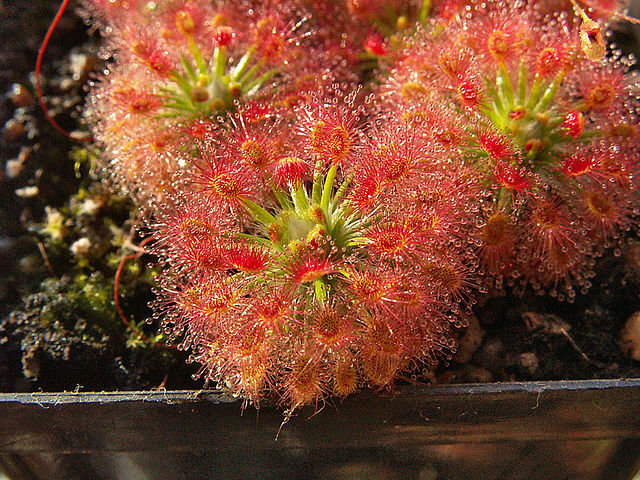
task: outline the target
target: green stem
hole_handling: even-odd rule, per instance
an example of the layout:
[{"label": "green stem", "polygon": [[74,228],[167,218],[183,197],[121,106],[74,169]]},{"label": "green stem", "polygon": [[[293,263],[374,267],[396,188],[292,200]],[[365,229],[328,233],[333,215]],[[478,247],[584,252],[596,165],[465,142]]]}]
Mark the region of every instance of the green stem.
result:
[{"label": "green stem", "polygon": [[255,47],[252,47],[243,55],[237,65],[233,70],[231,76],[232,79],[237,81],[238,78],[242,75],[244,71],[247,67],[250,60],[255,50]]},{"label": "green stem", "polygon": [[[194,82],[197,80],[197,76],[195,71],[187,58],[183,57],[182,56],[181,61],[181,62],[190,80]],[[174,73],[169,77],[173,79],[174,77],[179,78],[181,77],[176,73]],[[190,90],[189,88],[189,92],[190,94]]]},{"label": "green stem", "polygon": [[500,74],[502,81],[502,91],[505,98],[507,102],[507,110],[513,109],[515,100],[513,88],[509,73],[503,61],[500,64]]},{"label": "green stem", "polygon": [[[193,89],[191,84],[187,79],[176,74],[171,76],[170,79],[174,81],[186,96],[190,96]],[[168,90],[170,89],[165,89],[165,92],[169,95],[175,95],[174,91]],[[190,77],[195,84],[196,79],[194,76],[192,79],[190,75]],[[179,91],[178,94],[179,96]]]},{"label": "green stem", "polygon": [[297,182],[296,187],[291,187],[291,195],[294,205],[296,211],[300,216],[304,216],[308,210],[309,206],[307,195],[302,182]]},{"label": "green stem", "polygon": [[419,13],[419,18],[420,24],[424,27],[426,27],[426,25],[431,9],[431,0],[424,0],[420,8]]},{"label": "green stem", "polygon": [[217,46],[214,51],[214,56],[215,74],[217,78],[221,78],[223,76],[226,69],[227,58],[226,57],[226,46]]},{"label": "green stem", "polygon": [[245,208],[251,213],[252,213],[255,219],[261,222],[266,225],[273,223],[277,221],[277,219],[263,208],[254,202],[250,200],[242,198],[240,201]]},{"label": "green stem", "polygon": [[[494,107],[497,113],[501,116],[505,115],[504,105],[501,97],[490,80],[486,78],[487,91],[493,101]],[[497,77],[496,83],[501,84],[500,80]]]},{"label": "green stem", "polygon": [[523,106],[525,102],[526,97],[527,85],[527,69],[524,61],[520,66],[519,74],[518,79],[518,105]]},{"label": "green stem", "polygon": [[352,215],[354,207],[347,202],[343,202],[345,203],[340,204],[337,209],[335,213],[335,217],[341,219],[349,218]]},{"label": "green stem", "polygon": [[535,159],[537,155],[541,150],[532,147],[530,151],[525,155],[525,161],[528,162],[533,162]]},{"label": "green stem", "polygon": [[354,176],[353,172],[347,177],[345,178],[334,196],[334,202],[339,202],[345,194],[348,187],[352,181],[354,177]]},{"label": "green stem", "polygon": [[266,82],[272,77],[278,73],[278,70],[273,69],[266,72],[262,75],[254,80],[244,87],[244,88],[248,95],[252,95]]},{"label": "green stem", "polygon": [[244,75],[243,76],[241,80],[237,80],[242,84],[245,84],[251,80],[252,79],[253,79],[256,73],[265,63],[264,59],[262,59],[258,62]]},{"label": "green stem", "polygon": [[313,181],[312,194],[312,202],[315,204],[320,203],[321,195],[322,167],[324,163],[323,159],[319,158],[315,161]]},{"label": "green stem", "polygon": [[501,113],[494,109],[486,108],[481,111],[482,114],[489,118],[494,125],[499,129],[504,128],[504,121],[503,117]]},{"label": "green stem", "polygon": [[336,174],[337,174],[338,165],[334,164],[329,170],[326,177],[322,194],[320,205],[324,212],[328,213],[330,199]]},{"label": "green stem", "polygon": [[532,108],[540,101],[540,95],[542,87],[542,81],[540,75],[536,74],[529,96],[529,98],[526,106],[528,110]]},{"label": "green stem", "polygon": [[564,72],[559,72],[556,76],[551,84],[544,94],[541,100],[535,108],[535,111],[545,111],[553,100],[556,94],[559,87],[564,79]]},{"label": "green stem", "polygon": [[202,56],[194,40],[191,36],[188,36],[188,41],[190,50],[196,62],[198,69],[202,75],[207,75],[208,72],[207,65]]},{"label": "green stem", "polygon": [[301,213],[301,209],[297,199],[296,190],[292,185],[290,189],[290,194],[293,204],[294,210],[298,215]]},{"label": "green stem", "polygon": [[284,210],[291,210],[293,206],[292,204],[285,193],[277,188],[272,188],[272,191],[274,195]]}]

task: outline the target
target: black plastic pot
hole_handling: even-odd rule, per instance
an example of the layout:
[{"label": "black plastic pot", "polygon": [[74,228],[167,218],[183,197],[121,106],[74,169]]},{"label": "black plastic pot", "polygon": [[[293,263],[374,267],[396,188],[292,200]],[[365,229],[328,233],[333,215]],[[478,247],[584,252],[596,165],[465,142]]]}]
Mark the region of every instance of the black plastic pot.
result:
[{"label": "black plastic pot", "polygon": [[365,392],[341,402],[326,404],[317,414],[313,408],[301,409],[284,426],[282,410],[265,405],[257,412],[251,406],[242,412],[242,401],[220,392],[208,391],[0,394],[0,466],[11,479],[350,479],[587,479],[632,480],[640,469],[640,379],[634,379],[404,387],[387,396]]}]

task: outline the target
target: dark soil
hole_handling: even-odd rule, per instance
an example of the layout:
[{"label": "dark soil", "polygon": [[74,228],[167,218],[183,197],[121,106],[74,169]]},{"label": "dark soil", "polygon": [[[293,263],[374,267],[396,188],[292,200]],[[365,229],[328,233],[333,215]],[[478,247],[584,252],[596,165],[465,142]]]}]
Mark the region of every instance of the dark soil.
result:
[{"label": "dark soil", "polygon": [[[473,354],[470,361],[462,366],[454,366],[453,371],[460,373],[453,379],[457,382],[473,381],[475,376],[483,374],[492,381],[550,380],[640,377],[640,363],[627,358],[618,345],[620,332],[627,319],[640,308],[640,288],[637,258],[638,245],[634,241],[620,257],[611,256],[600,261],[593,287],[584,295],[579,295],[573,304],[557,301],[547,296],[536,296],[530,293],[520,297],[509,295],[493,298],[477,309],[476,315],[485,334],[481,344]],[[452,374],[447,370],[441,376],[446,381]],[[486,370],[488,373],[468,368],[471,366]]]},{"label": "dark soil", "polygon": [[[108,225],[131,230],[130,204],[108,192],[91,175],[88,162],[80,165],[80,177],[70,154],[75,144],[58,133],[46,121],[34,98],[33,73],[37,49],[58,6],[58,0],[0,0],[0,35],[4,45],[0,51],[0,93],[0,127],[4,126],[0,146],[3,162],[0,174],[0,391],[148,389],[162,385],[168,388],[199,388],[203,383],[191,380],[194,368],[185,364],[185,354],[151,344],[126,328],[117,314],[113,300],[113,280],[121,251],[103,239],[112,237]],[[463,346],[466,332],[459,332],[461,347],[447,367],[440,367],[429,379],[440,383],[640,377],[640,362],[628,360],[618,346],[620,330],[631,314],[640,310],[640,246],[632,241],[619,257],[610,255],[600,262],[593,287],[572,304],[533,294],[495,296],[476,309],[477,321],[471,320],[467,340],[473,346]],[[74,78],[73,55],[84,55],[89,67],[99,68],[95,53],[95,40],[87,35],[87,27],[73,14],[71,5],[48,47],[43,72],[46,99],[59,123],[67,130],[79,129],[77,109],[82,103],[86,70]],[[150,259],[135,260],[122,278],[122,298],[127,317],[138,322],[151,315],[145,304],[152,299]],[[66,239],[56,242],[41,232],[48,205],[66,214]],[[69,253],[69,244],[82,237],[90,238],[100,255],[80,260]],[[73,216],[73,203],[88,197],[102,201],[98,214]],[[7,164],[23,155],[21,168],[12,171]],[[632,36],[621,34],[618,44],[631,46]],[[148,336],[153,335],[157,325],[138,327]],[[31,93],[17,95],[14,83]]]},{"label": "dark soil", "polygon": [[[131,230],[132,204],[108,191],[91,173],[90,161],[79,162],[71,153],[81,145],[66,138],[51,126],[37,103],[34,72],[37,52],[45,33],[59,6],[59,0],[0,0],[0,37],[3,43],[0,54],[0,149],[3,162],[0,172],[0,392],[35,391],[146,389],[162,386],[169,388],[198,388],[191,376],[196,370],[186,363],[186,355],[174,349],[153,345],[125,327],[117,313],[113,299],[114,278],[121,252],[117,244],[119,228],[125,233]],[[41,79],[46,103],[57,122],[68,132],[80,128],[79,113],[90,71],[99,68],[95,47],[97,39],[90,37],[81,19],[73,14],[78,5],[71,2],[47,49]],[[151,270],[144,265],[152,259],[144,257],[127,263],[120,285],[122,306],[130,320],[139,323],[152,315],[146,304],[152,299]],[[62,213],[65,221],[58,241],[43,232],[48,220],[47,209]],[[91,256],[87,258],[74,257],[69,246],[80,238],[91,239]],[[94,213],[78,213],[84,200],[92,200],[97,206]],[[140,332],[152,337],[158,325],[139,325]]]}]

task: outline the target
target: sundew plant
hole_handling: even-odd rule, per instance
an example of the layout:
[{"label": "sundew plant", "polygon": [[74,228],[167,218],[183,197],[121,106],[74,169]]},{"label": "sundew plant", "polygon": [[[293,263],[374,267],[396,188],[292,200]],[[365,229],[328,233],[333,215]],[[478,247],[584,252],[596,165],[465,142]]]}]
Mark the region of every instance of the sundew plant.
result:
[{"label": "sundew plant", "polygon": [[118,188],[130,194],[145,212],[147,232],[164,271],[158,279],[157,316],[202,367],[203,377],[251,402],[273,394],[290,410],[333,396],[344,397],[363,387],[385,387],[401,376],[429,368],[455,351],[450,328],[463,325],[478,296],[508,288],[517,292],[528,288],[569,301],[589,287],[596,258],[616,252],[627,231],[638,227],[638,78],[629,70],[634,62],[607,44],[607,21],[623,16],[623,5],[613,1],[585,2],[341,1],[85,0],[85,13],[102,31],[110,61],[90,92],[86,118],[104,154],[104,171]]}]

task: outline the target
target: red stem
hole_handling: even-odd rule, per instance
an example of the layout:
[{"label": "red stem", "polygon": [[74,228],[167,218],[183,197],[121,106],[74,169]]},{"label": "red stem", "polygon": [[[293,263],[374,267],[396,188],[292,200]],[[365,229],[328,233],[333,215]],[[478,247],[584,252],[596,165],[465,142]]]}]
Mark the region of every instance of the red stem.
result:
[{"label": "red stem", "polygon": [[40,80],[40,76],[43,57],[50,39],[58,24],[70,0],[63,0],[54,19],[48,29],[38,52],[35,71],[37,95],[41,106],[46,117],[56,130],[65,136],[74,140],[87,141],[91,138],[79,138],[75,137],[63,129],[53,118],[50,114],[44,100]]},{"label": "red stem", "polygon": [[[160,344],[149,338],[142,332],[135,328],[127,318],[120,304],[119,297],[119,284],[121,275],[126,261],[138,258],[145,252],[141,250],[134,254],[127,255],[122,257],[115,275],[114,282],[114,302],[119,315],[122,321],[129,329],[137,334],[139,338],[153,345],[162,346],[168,348],[176,348],[176,345],[164,344]],[[150,237],[141,242],[139,246],[141,248],[150,241],[153,239]]]}]

